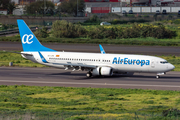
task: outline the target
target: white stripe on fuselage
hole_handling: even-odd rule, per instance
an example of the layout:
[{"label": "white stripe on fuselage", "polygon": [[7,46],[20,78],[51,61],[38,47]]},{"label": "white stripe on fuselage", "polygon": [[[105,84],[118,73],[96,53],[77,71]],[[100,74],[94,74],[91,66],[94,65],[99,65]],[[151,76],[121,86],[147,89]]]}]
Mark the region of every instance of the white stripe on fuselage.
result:
[{"label": "white stripe on fuselage", "polygon": [[[62,65],[58,65],[58,63],[62,63],[67,64],[67,63],[76,64],[77,66],[82,64],[85,65],[92,65],[100,67],[106,66],[111,67],[114,71],[127,72],[156,72],[154,73],[160,72],[164,72],[171,71],[168,69],[168,65],[171,63],[161,64],[160,61],[167,61],[163,59],[158,57],[143,55],[138,55],[118,54],[107,54],[91,53],[87,53],[67,52],[41,52],[41,53],[48,63],[44,63],[41,58],[38,52],[21,52],[24,53],[33,54],[34,59],[39,63],[42,64],[54,67],[63,68],[65,67]],[[30,55],[27,59],[33,59]]]}]

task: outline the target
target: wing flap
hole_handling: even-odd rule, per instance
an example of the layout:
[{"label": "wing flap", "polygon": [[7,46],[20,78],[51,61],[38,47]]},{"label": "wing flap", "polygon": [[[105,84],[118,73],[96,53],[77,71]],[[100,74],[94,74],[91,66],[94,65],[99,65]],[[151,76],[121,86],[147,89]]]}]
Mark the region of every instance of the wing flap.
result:
[{"label": "wing flap", "polygon": [[78,64],[68,63],[53,63],[51,64],[58,65],[70,66],[75,67],[81,67],[93,69],[97,67],[98,66],[92,65],[88,65],[80,63],[79,64],[77,63]]}]

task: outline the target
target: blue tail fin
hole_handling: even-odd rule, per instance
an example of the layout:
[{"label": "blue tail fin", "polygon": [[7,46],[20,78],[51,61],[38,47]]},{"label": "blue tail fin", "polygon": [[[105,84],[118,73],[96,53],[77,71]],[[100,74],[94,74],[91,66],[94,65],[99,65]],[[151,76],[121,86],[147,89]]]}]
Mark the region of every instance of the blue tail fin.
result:
[{"label": "blue tail fin", "polygon": [[43,46],[38,40],[33,33],[29,28],[25,22],[23,21],[25,20],[17,20],[18,25],[21,39],[22,44],[23,48],[23,51],[28,52],[43,51],[56,51]]},{"label": "blue tail fin", "polygon": [[106,54],[102,46],[101,45],[100,43],[99,45],[101,53],[102,54]]}]

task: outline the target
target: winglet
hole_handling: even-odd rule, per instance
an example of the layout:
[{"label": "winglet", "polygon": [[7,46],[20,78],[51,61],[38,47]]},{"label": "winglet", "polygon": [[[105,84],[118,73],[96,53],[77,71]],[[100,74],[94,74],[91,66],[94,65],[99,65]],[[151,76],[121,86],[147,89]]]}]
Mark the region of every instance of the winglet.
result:
[{"label": "winglet", "polygon": [[22,44],[23,48],[24,51],[27,52],[47,51],[56,51],[43,46],[35,36],[32,31],[31,31],[27,25],[24,21],[25,20],[17,20],[19,30]]},{"label": "winglet", "polygon": [[102,54],[106,54],[102,46],[101,45],[100,43],[99,45],[101,53]]}]

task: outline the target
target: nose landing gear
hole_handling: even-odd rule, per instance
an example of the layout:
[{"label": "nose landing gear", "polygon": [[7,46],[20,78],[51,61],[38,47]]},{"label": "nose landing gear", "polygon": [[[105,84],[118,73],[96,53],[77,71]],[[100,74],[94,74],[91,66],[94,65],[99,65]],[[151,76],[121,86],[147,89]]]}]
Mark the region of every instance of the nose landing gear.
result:
[{"label": "nose landing gear", "polygon": [[155,77],[158,79],[161,77],[158,75]]},{"label": "nose landing gear", "polygon": [[167,74],[164,72],[162,73],[157,73],[157,74],[156,78],[159,79],[160,78],[160,74],[161,75]]}]

